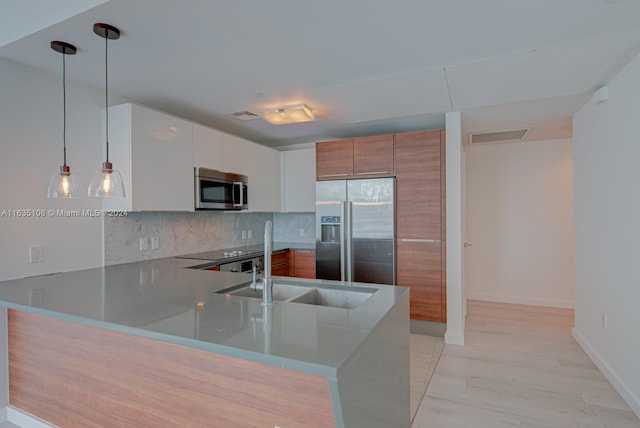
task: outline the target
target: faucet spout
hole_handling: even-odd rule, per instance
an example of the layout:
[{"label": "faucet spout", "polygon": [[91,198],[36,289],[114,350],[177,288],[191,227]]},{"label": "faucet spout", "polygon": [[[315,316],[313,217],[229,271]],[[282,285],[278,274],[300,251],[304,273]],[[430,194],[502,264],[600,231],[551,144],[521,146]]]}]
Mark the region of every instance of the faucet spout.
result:
[{"label": "faucet spout", "polygon": [[257,280],[255,274],[255,266],[253,270],[253,280],[251,284],[251,289],[256,290],[262,290],[263,299],[262,304],[265,305],[269,305],[273,304],[273,281],[271,272],[272,265],[271,261],[272,255],[272,246],[273,242],[272,235],[272,221],[265,221],[264,244],[264,275],[262,279]]}]

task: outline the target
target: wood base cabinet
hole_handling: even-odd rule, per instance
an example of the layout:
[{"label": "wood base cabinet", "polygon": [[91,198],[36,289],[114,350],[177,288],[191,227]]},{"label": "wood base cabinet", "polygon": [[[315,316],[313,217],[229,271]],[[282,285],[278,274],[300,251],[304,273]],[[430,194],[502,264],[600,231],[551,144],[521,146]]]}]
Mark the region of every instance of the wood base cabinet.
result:
[{"label": "wood base cabinet", "polygon": [[296,277],[315,279],[316,277],[316,255],[315,251],[306,251],[296,250],[291,252],[293,260],[292,262],[290,258],[290,264],[293,268],[293,272],[291,272],[291,276]]},{"label": "wood base cabinet", "polygon": [[441,304],[442,306],[442,242],[411,242],[397,241],[397,285],[410,287],[410,318],[415,319],[438,322],[443,322]]}]

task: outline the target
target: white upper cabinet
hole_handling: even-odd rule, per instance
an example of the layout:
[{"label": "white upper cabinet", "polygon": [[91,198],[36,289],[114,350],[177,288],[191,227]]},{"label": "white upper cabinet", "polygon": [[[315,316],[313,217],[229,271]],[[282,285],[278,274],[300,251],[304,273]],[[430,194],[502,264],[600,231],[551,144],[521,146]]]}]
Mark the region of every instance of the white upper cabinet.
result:
[{"label": "white upper cabinet", "polygon": [[249,169],[247,174],[249,179],[248,193],[249,191],[249,212],[279,212],[281,203],[280,192],[280,152],[258,144],[252,144],[248,157],[248,163]]},{"label": "white upper cabinet", "polygon": [[315,212],[316,158],[316,152],[315,148],[307,149],[286,151],[281,153],[282,159],[282,212]]},{"label": "white upper cabinet", "polygon": [[193,124],[185,120],[143,107],[131,104],[124,104],[110,108],[110,159],[116,169],[121,171],[125,185],[126,197],[122,199],[118,198],[105,198],[104,207],[110,209],[124,209],[132,211],[194,211],[194,183],[192,142],[193,138]]},{"label": "white upper cabinet", "polygon": [[222,171],[248,175],[249,169],[249,159],[252,148],[255,144],[241,138],[227,134],[223,134],[222,167]]},{"label": "white upper cabinet", "polygon": [[193,124],[193,167],[203,167],[218,170],[223,170],[223,132],[197,124]]}]

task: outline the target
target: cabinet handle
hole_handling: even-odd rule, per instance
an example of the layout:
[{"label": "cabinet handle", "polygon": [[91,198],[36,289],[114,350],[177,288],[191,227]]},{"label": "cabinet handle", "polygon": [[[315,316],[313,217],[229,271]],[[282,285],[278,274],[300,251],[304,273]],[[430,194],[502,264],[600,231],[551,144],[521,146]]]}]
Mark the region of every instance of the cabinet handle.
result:
[{"label": "cabinet handle", "polygon": [[351,175],[347,173],[342,173],[340,174],[330,174],[318,175],[318,177],[333,177],[343,176],[347,176]]},{"label": "cabinet handle", "polygon": [[376,171],[374,172],[361,172],[356,174],[359,175],[365,175],[382,174],[388,174],[391,172],[389,171]]},{"label": "cabinet handle", "polygon": [[278,263],[274,265],[272,265],[272,269],[278,267],[283,266],[288,264],[288,262],[280,262],[282,263]]},{"label": "cabinet handle", "polygon": [[398,241],[403,242],[413,242],[432,243],[440,243],[441,241],[442,240],[424,239],[398,239]]}]

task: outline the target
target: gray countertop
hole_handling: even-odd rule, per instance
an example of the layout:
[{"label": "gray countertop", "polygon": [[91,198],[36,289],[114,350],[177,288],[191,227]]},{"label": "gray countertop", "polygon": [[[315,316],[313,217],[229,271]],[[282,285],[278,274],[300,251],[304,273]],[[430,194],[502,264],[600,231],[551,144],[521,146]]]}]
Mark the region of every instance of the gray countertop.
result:
[{"label": "gray countertop", "polygon": [[[206,260],[209,265],[215,265],[223,263],[228,263],[249,258],[260,257],[264,254],[264,247],[261,243],[256,245],[244,246],[228,249],[214,250],[177,256],[178,258],[202,260]],[[273,247],[274,252],[287,250],[308,251],[315,251],[315,243],[310,244],[304,243],[274,242]],[[237,252],[237,255],[225,254],[233,251]]]},{"label": "gray countertop", "polygon": [[187,269],[209,260],[167,258],[0,282],[0,305],[173,343],[329,377],[336,377],[390,309],[408,292],[408,288],[368,284],[351,284],[332,281],[277,277],[281,280],[312,286],[316,285],[329,287],[361,285],[378,290],[355,309],[347,309],[276,301],[271,308],[262,307],[260,299],[219,294],[215,291],[251,281],[248,274]]}]

